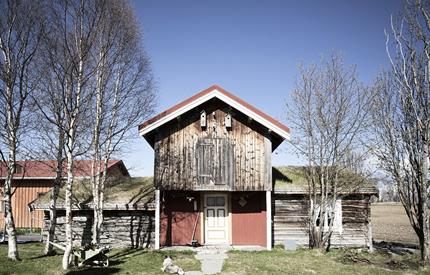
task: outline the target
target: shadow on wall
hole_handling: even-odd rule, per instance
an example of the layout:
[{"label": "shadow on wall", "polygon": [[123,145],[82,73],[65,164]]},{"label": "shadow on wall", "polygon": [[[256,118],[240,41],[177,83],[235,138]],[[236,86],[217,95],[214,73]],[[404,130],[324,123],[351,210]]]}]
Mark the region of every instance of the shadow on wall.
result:
[{"label": "shadow on wall", "polygon": [[[125,246],[133,248],[147,248],[152,242],[154,228],[153,213],[149,211],[137,210],[135,211],[106,211],[104,215],[104,221],[101,234],[102,244],[108,244],[114,246]],[[81,247],[82,246],[90,245],[92,241],[92,234],[93,218],[92,213],[85,212],[87,213],[74,214],[74,239],[80,242]]]},{"label": "shadow on wall", "polygon": [[[134,215],[136,216],[131,216],[130,223],[130,238],[131,248],[148,248],[151,243],[152,233],[154,230],[153,219],[148,215],[138,215],[140,216]],[[144,226],[147,222],[147,226],[145,228]],[[138,226],[135,228],[135,224]]]},{"label": "shadow on wall", "polygon": [[292,180],[278,169],[279,168],[273,167],[272,168],[272,185],[273,191],[275,188],[275,183],[278,181],[292,183]]}]

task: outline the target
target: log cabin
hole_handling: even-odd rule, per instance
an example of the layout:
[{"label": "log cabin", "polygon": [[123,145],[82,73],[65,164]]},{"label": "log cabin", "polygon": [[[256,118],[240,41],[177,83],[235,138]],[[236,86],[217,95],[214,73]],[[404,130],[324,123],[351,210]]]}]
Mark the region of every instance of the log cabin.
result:
[{"label": "log cabin", "polygon": [[[42,195],[50,191],[56,176],[55,169],[56,165],[56,161],[52,160],[23,160],[16,163],[16,172],[13,177],[12,188],[13,195],[12,198],[12,209],[16,228],[42,228],[44,224],[44,218],[43,211],[30,211],[29,204]],[[121,160],[111,160],[108,165],[108,173],[110,177],[129,177],[129,174],[124,164]],[[91,175],[91,160],[77,160],[74,165],[75,177],[78,179],[89,178]],[[1,190],[6,176],[7,166],[5,163],[0,163],[0,190]],[[5,226],[3,197],[0,197],[0,230]]]}]

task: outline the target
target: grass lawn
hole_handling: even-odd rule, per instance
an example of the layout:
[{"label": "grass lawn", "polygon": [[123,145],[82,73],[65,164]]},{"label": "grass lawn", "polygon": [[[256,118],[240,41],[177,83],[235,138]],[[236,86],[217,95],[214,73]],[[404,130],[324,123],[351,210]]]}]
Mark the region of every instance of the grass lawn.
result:
[{"label": "grass lawn", "polygon": [[[160,269],[165,255],[169,255],[173,257],[174,261],[186,271],[195,270],[200,270],[200,262],[194,258],[194,252],[184,252],[170,251],[154,252],[146,250],[128,249],[114,249],[108,254],[110,258],[110,266],[106,268],[89,267],[85,268],[74,269],[65,274],[159,274],[163,274]],[[62,255],[47,257],[42,256],[43,245],[39,243],[33,243],[31,244],[19,244],[19,250],[22,261],[18,262],[14,262],[7,259],[7,244],[0,245],[0,274],[64,274],[61,268]]]},{"label": "grass lawn", "polygon": [[348,249],[334,249],[328,253],[303,249],[295,251],[286,251],[282,249],[275,249],[271,251],[247,252],[233,251],[229,252],[229,259],[224,263],[223,270],[223,274],[340,274],[430,274],[430,269],[421,267],[418,260],[418,255],[398,256],[393,256],[381,252],[377,252],[370,254],[366,252],[357,252],[357,250]]},{"label": "grass lawn", "polygon": [[[295,251],[286,251],[282,249],[276,248],[272,251],[247,252],[235,251],[229,251],[229,257],[224,264],[222,274],[337,274],[430,274],[430,267],[422,267],[419,263],[418,255],[395,256],[382,252],[376,252],[371,254],[352,249],[334,249],[328,253],[303,249]],[[200,263],[194,257],[194,253],[189,251],[168,251],[154,252],[146,250],[124,249],[115,249],[109,253],[111,265],[107,268],[89,267],[73,269],[65,274],[164,274],[160,270],[165,254],[171,255],[176,263],[186,271],[195,270],[200,270]],[[64,274],[61,268],[62,255],[47,257],[42,256],[43,245],[39,243],[21,244],[19,248],[22,261],[18,262],[9,261],[6,257],[7,245],[0,245],[0,274]]]}]

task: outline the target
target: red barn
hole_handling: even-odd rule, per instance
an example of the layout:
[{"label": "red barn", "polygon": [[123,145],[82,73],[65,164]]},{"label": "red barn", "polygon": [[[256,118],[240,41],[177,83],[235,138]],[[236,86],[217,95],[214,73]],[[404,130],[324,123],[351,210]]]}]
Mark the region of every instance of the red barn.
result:
[{"label": "red barn", "polygon": [[[55,169],[56,165],[56,161],[52,160],[27,160],[23,161],[17,161],[16,172],[13,179],[12,188],[13,195],[12,198],[12,209],[16,228],[41,228],[43,225],[43,211],[29,211],[29,204],[43,194],[51,190],[56,176]],[[76,179],[89,178],[91,175],[91,160],[76,160],[74,166],[74,171]],[[108,175],[114,177],[129,176],[128,172],[124,164],[121,160],[110,160],[108,166]],[[2,189],[6,175],[7,167],[4,163],[0,165],[0,189]],[[2,201],[3,197],[0,197],[0,231],[4,226],[4,206]]]}]

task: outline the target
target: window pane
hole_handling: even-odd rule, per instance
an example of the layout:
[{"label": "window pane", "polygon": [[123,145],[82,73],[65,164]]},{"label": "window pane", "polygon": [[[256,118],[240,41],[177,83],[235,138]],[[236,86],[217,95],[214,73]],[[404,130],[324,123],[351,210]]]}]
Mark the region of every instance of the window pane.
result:
[{"label": "window pane", "polygon": [[217,197],[216,200],[216,206],[224,206],[225,204],[225,198],[223,197]]},{"label": "window pane", "polygon": [[216,198],[214,197],[207,197],[207,206],[216,206]]}]

